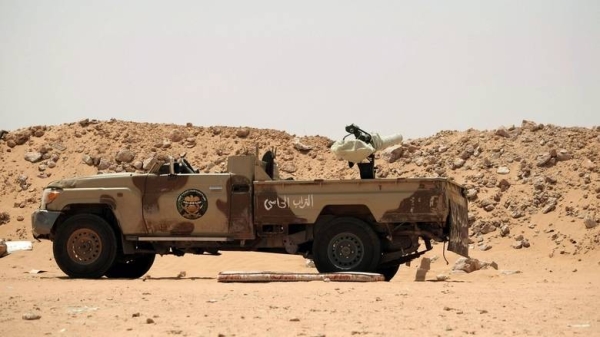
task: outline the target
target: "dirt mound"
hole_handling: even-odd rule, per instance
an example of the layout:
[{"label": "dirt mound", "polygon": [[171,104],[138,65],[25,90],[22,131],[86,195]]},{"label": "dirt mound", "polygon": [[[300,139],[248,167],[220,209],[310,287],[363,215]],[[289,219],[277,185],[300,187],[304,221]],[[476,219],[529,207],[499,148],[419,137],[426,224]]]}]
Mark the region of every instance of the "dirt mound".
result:
[{"label": "dirt mound", "polygon": [[[522,125],[492,130],[443,131],[431,137],[405,141],[402,145],[388,149],[376,155],[377,175],[385,178],[438,176],[451,177],[468,189],[472,238],[475,249],[486,251],[498,244],[524,250],[541,242],[549,254],[581,255],[597,247],[600,242],[600,178],[600,128],[562,127],[523,121]],[[102,173],[144,171],[152,157],[178,156],[185,153],[188,160],[202,172],[221,172],[225,170],[228,156],[255,152],[257,147],[263,151],[275,148],[282,178],[307,179],[341,179],[358,178],[358,170],[339,160],[329,150],[332,140],[320,136],[298,137],[279,130],[232,127],[138,123],[113,120],[107,121],[83,120],[78,122],[54,126],[34,126],[9,132],[0,140],[0,178],[3,183],[0,205],[2,216],[0,236],[9,239],[31,239],[29,216],[38,205],[41,191],[52,180],[68,177]]]}]

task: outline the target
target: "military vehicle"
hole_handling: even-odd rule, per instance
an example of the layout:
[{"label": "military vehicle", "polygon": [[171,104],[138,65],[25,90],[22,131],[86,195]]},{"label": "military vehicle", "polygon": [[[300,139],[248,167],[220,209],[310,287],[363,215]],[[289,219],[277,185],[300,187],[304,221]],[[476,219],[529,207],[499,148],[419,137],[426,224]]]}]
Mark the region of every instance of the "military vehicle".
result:
[{"label": "military vehicle", "polygon": [[[432,248],[432,241],[448,243],[448,250],[464,256],[468,256],[467,227],[467,203],[463,187],[446,178],[375,178],[373,152],[391,142],[351,125],[345,129],[356,138],[349,147],[345,138],[333,146],[337,155],[356,154],[357,143],[369,149],[353,159],[360,167],[361,179],[335,180],[289,180],[279,179],[274,152],[268,150],[260,160],[257,155],[233,156],[228,158],[228,167],[225,173],[198,173],[184,157],[158,162],[147,173],[114,173],[60,180],[50,183],[43,191],[40,208],[32,214],[33,237],[52,240],[55,260],[62,271],[72,278],[139,278],[150,269],[157,254],[200,254],[221,251],[258,251],[279,253],[302,254],[314,260],[318,272],[335,272],[356,271],[382,273],[388,281],[393,278],[400,265],[417,258]],[[419,250],[422,243],[426,248]]]}]

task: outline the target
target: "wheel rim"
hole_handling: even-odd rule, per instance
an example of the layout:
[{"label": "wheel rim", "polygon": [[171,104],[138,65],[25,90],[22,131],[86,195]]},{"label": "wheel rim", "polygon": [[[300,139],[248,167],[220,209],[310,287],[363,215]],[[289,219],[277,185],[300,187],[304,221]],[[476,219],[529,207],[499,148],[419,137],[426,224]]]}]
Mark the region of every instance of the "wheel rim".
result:
[{"label": "wheel rim", "polygon": [[335,267],[342,270],[349,270],[359,265],[363,259],[364,255],[364,246],[359,237],[351,233],[340,233],[331,240],[328,247],[328,257]]},{"label": "wheel rim", "polygon": [[88,265],[94,263],[99,257],[102,251],[102,242],[98,233],[89,229],[79,229],[74,231],[69,238],[67,248],[68,254],[72,261],[76,262],[82,265]]}]

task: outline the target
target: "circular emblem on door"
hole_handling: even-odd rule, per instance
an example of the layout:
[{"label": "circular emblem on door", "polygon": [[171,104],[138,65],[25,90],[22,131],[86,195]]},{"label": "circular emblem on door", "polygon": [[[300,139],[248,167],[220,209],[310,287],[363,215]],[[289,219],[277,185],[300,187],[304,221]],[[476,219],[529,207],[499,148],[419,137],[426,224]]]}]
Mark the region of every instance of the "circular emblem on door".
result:
[{"label": "circular emblem on door", "polygon": [[204,193],[199,190],[195,189],[191,189],[185,191],[178,196],[177,201],[177,208],[179,212],[184,218],[193,220],[202,217],[206,212],[208,205],[207,199]]}]

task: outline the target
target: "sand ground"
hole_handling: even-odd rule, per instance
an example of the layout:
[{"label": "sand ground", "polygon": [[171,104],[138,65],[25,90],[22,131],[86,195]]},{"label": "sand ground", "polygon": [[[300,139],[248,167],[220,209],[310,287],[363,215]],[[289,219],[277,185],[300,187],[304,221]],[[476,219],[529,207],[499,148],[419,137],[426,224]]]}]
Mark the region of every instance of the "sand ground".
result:
[{"label": "sand ground", "polygon": [[[449,273],[456,256],[448,252],[449,266],[444,261],[439,244],[427,256],[436,258],[425,282],[414,282],[417,265],[405,266],[391,282],[357,283],[326,282],[262,283],[218,283],[215,277],[223,270],[265,270],[299,272],[316,271],[306,267],[304,258],[298,256],[245,252],[225,252],[220,256],[160,256],[146,278],[131,280],[78,280],[66,278],[53,261],[50,242],[35,242],[33,251],[16,252],[0,260],[0,289],[1,299],[0,336],[159,336],[170,335],[193,336],[392,336],[406,335],[443,336],[477,335],[482,336],[600,336],[599,256],[543,258],[534,250],[519,255],[503,253],[499,248],[495,253],[486,252],[485,259],[499,263],[499,270],[483,270],[461,275]],[[29,313],[41,315],[39,320],[26,320],[21,317]],[[449,275],[448,281],[437,281],[436,276],[442,273]],[[33,268],[46,271],[38,274],[29,274]],[[177,277],[184,270],[186,277]]]}]

